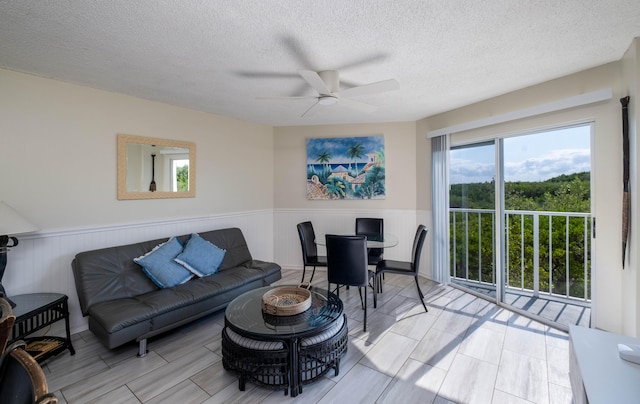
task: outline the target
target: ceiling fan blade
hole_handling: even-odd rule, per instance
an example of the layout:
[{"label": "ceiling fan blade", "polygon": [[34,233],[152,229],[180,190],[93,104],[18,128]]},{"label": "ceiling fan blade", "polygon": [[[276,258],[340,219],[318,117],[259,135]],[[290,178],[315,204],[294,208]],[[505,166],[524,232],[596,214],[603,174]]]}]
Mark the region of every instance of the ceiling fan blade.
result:
[{"label": "ceiling fan blade", "polygon": [[250,71],[242,70],[234,72],[234,74],[240,77],[253,78],[295,78],[300,77],[293,73],[288,73],[265,71]]},{"label": "ceiling fan blade", "polygon": [[316,102],[302,114],[301,117],[307,117],[315,114],[319,109],[323,108],[323,106],[318,102]]},{"label": "ceiling fan blade", "polygon": [[318,74],[317,72],[308,70],[299,70],[298,72],[303,78],[306,81],[321,95],[327,95],[331,94],[331,90],[327,86],[326,84]]},{"label": "ceiling fan blade", "polygon": [[260,96],[255,98],[258,100],[295,100],[312,99],[317,100],[318,98],[319,97],[311,96]]},{"label": "ceiling fan blade", "polygon": [[378,109],[378,107],[370,104],[355,100],[347,98],[340,98],[338,102],[339,105],[347,107],[363,112],[370,113]]},{"label": "ceiling fan blade", "polygon": [[394,79],[384,80],[385,81],[376,82],[355,87],[350,88],[336,93],[338,95],[342,98],[347,97],[352,97],[356,96],[377,94],[378,93],[396,90],[400,88],[399,82]]}]

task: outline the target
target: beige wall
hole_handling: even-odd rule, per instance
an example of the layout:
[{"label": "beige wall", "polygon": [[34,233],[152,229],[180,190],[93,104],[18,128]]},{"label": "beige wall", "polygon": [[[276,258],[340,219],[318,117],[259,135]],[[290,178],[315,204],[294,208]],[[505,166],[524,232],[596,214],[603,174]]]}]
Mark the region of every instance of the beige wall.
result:
[{"label": "beige wall", "polygon": [[[635,336],[637,330],[628,328],[629,321],[635,318],[638,309],[635,303],[635,290],[631,291],[623,289],[620,243],[621,225],[621,187],[622,181],[620,104],[618,100],[626,91],[622,83],[620,62],[602,66],[555,80],[422,120],[418,124],[419,131],[432,130],[472,121],[546,103],[605,88],[613,88],[613,98],[609,101],[514,121],[459,133],[452,135],[452,144],[463,144],[473,140],[484,139],[574,123],[595,121],[595,135],[592,145],[593,214],[597,219],[597,238],[593,240],[595,259],[593,263],[594,289],[593,319],[596,327]],[[430,183],[429,177],[422,180],[418,176],[418,184]],[[626,272],[637,271],[635,262]],[[628,301],[629,294],[634,296]],[[426,195],[426,191],[418,195]]]},{"label": "beige wall", "polygon": [[[0,178],[0,197],[44,230],[85,227],[267,209],[273,209],[273,129],[269,127],[131,97],[4,70],[0,70]],[[197,198],[120,201],[116,200],[116,137],[117,133],[191,141],[197,145]]]},{"label": "beige wall", "polygon": [[[415,139],[416,127],[415,121],[395,123],[343,125],[279,127],[274,129],[274,161],[275,187],[274,204],[276,208],[301,209],[317,208],[322,209],[416,209],[416,143]],[[307,200],[305,184],[306,180],[306,138],[366,136],[384,134],[385,146],[386,178],[386,198],[379,200],[355,200],[331,201]]]}]

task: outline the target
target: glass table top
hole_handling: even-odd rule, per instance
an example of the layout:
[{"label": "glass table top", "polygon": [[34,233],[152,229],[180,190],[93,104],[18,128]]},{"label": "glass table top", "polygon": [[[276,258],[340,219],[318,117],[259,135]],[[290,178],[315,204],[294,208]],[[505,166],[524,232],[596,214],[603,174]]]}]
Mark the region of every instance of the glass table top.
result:
[{"label": "glass table top", "polygon": [[[389,233],[383,233],[382,237],[378,234],[369,236],[365,235],[367,238],[367,248],[389,248],[398,245],[399,241],[397,236],[393,234]],[[326,242],[325,235],[321,235],[320,237],[316,237],[315,242],[318,245],[325,246]],[[346,235],[356,235],[354,234],[343,234]]]},{"label": "glass table top", "polygon": [[13,313],[18,319],[22,316],[27,315],[34,311],[38,310],[61,299],[67,297],[63,294],[57,293],[32,293],[28,294],[9,296],[9,298],[17,305],[13,309]]},{"label": "glass table top", "polygon": [[280,285],[278,286],[268,286],[247,292],[233,300],[226,308],[225,317],[228,324],[240,330],[245,334],[252,334],[257,337],[287,337],[305,334],[311,332],[315,332],[334,323],[343,314],[343,303],[335,294],[316,287],[311,287],[311,307],[302,313],[291,316],[275,316],[262,312],[262,296],[268,291],[276,287],[292,285]]}]

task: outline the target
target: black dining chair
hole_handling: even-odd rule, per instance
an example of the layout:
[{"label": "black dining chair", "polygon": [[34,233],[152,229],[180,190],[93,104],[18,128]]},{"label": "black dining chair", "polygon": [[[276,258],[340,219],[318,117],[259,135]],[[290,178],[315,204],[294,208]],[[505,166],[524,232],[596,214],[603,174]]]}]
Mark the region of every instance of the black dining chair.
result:
[{"label": "black dining chair", "polygon": [[312,274],[309,283],[311,283],[315,274],[316,267],[327,267],[327,256],[318,256],[317,250],[317,246],[315,242],[315,234],[313,226],[309,220],[298,224],[297,228],[301,244],[303,261],[303,265],[302,284],[304,280],[307,266],[312,266],[313,268]]},{"label": "black dining chair", "polygon": [[413,276],[414,278],[420,300],[427,313],[428,310],[424,301],[424,296],[420,288],[418,280],[420,257],[423,245],[428,231],[426,227],[422,224],[418,226],[414,239],[412,250],[411,262],[390,260],[382,260],[376,265],[376,269],[374,283],[374,308],[377,304],[377,293],[382,291],[380,279],[385,273],[389,273]]},{"label": "black dining chair", "polygon": [[[374,272],[368,269],[366,240],[366,236],[348,235],[326,235],[327,262],[328,262],[327,274],[328,280],[328,290],[331,290],[331,284],[337,284],[336,293],[339,298],[339,293],[340,285],[353,286],[358,287],[361,301],[364,311],[364,330],[366,333],[367,307],[367,289],[371,280],[374,276]],[[364,301],[362,295],[362,288],[365,288]],[[374,294],[374,307],[376,302]]]},{"label": "black dining chair", "polygon": [[[356,218],[355,227],[355,231],[356,235],[365,235],[369,239],[382,241],[384,230],[384,221],[380,218]],[[370,248],[368,251],[368,265],[377,265],[377,263],[383,259],[383,248]]]}]

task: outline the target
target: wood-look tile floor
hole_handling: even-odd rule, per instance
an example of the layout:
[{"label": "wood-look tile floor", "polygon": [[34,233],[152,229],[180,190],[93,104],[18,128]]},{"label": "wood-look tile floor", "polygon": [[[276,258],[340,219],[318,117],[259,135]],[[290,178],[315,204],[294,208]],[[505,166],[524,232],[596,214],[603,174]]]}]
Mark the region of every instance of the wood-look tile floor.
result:
[{"label": "wood-look tile floor", "polygon": [[[62,403],[270,403],[302,402],[307,403],[492,403],[571,403],[572,397],[569,380],[569,350],[568,335],[499,307],[491,303],[451,287],[444,287],[426,279],[420,281],[429,312],[425,313],[418,299],[413,278],[387,274],[377,308],[372,307],[373,300],[369,294],[367,332],[363,332],[363,315],[357,289],[341,290],[349,325],[349,347],[341,362],[339,376],[334,376],[333,371],[317,382],[304,386],[303,393],[295,398],[248,383],[245,392],[239,391],[237,378],[224,370],[221,361],[221,335],[224,313],[219,312],[148,341],[149,354],[144,358],[136,358],[137,344],[132,343],[114,350],[105,349],[88,330],[71,336],[77,355],[71,356],[67,351],[42,364],[50,387]],[[283,279],[277,284],[298,284],[301,274],[300,270],[283,270]],[[314,283],[326,289],[326,272],[317,270]]]}]

